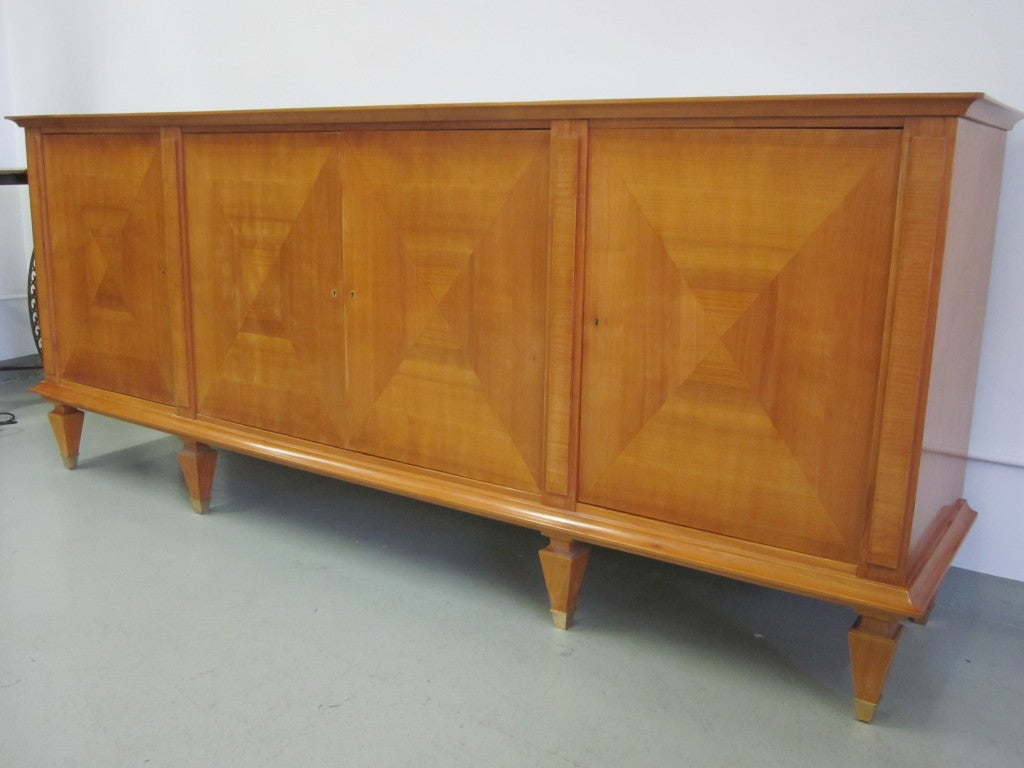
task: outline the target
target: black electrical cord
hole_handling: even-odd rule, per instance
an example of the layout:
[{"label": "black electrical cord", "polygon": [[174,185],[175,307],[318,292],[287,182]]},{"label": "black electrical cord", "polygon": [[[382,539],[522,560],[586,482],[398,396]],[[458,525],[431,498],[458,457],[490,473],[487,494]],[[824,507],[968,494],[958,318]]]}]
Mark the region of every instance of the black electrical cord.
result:
[{"label": "black electrical cord", "polygon": [[14,414],[9,412],[0,412],[0,426],[5,426],[10,425],[18,423]]}]

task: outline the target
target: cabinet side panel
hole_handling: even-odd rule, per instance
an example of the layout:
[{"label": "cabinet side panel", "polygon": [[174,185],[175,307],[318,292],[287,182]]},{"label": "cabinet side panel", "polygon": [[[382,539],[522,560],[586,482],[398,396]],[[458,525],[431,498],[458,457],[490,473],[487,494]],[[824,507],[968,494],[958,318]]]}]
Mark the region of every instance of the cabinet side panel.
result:
[{"label": "cabinet side panel", "polygon": [[26,141],[30,203],[32,214],[32,226],[36,267],[36,279],[39,307],[39,320],[41,331],[42,359],[45,377],[49,380],[58,380],[58,368],[56,363],[59,356],[52,295],[49,237],[44,179],[45,169],[42,134],[39,129],[28,128],[26,132]]},{"label": "cabinet side panel", "polygon": [[960,120],[957,130],[935,336],[910,549],[912,556],[928,544],[929,532],[943,509],[954,505],[962,493],[969,441],[985,308],[994,239],[1005,144],[1005,132],[966,120]]},{"label": "cabinet side panel", "polygon": [[46,171],[43,180],[47,227],[46,272],[57,340],[55,370],[61,379],[167,404],[174,402],[174,386],[167,256],[164,240],[164,210],[160,139],[158,133],[114,134],[49,134],[42,136]]}]

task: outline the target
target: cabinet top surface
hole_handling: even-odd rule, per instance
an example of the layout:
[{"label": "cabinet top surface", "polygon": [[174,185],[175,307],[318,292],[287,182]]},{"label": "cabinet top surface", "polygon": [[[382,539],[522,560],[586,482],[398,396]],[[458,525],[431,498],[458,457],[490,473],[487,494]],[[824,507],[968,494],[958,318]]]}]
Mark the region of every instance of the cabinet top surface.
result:
[{"label": "cabinet top surface", "polygon": [[24,127],[63,130],[177,127],[194,129],[215,128],[338,126],[347,124],[464,123],[508,122],[524,123],[566,119],[617,120],[714,120],[827,118],[840,120],[895,119],[914,117],[963,117],[1009,131],[1024,114],[979,93],[931,93],[927,94],[805,95],[530,102],[512,103],[481,103],[189,112],[18,116],[8,118]]}]

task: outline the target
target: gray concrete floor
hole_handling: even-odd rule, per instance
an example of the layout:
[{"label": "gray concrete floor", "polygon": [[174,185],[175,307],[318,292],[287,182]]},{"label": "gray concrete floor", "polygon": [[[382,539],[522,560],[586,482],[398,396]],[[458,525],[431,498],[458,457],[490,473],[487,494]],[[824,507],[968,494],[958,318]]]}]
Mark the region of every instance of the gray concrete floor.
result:
[{"label": "gray concrete floor", "polygon": [[33,374],[0,374],[0,411],[14,411],[19,423],[0,428],[0,767],[45,766],[615,766],[1018,766],[1024,753],[1024,585],[955,569],[947,578],[929,626],[907,625],[874,725],[853,719],[846,641],[851,611],[599,548],[593,553],[574,629],[564,633],[551,626],[536,552],[545,541],[536,533],[222,452],[209,516],[192,514],[174,457],[180,445],[168,436],[89,414],[77,471],[64,470],[50,434],[43,403],[24,391]]}]

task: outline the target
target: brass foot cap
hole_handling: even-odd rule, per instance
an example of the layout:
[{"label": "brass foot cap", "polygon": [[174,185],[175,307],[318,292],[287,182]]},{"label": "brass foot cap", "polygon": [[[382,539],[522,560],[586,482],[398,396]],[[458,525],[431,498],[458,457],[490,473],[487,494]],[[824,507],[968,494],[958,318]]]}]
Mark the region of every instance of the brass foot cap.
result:
[{"label": "brass foot cap", "polygon": [[72,455],[62,457],[64,465],[67,469],[74,469],[77,467],[79,454],[74,454]]},{"label": "brass foot cap", "polygon": [[856,717],[860,722],[871,723],[877,707],[877,703],[873,703],[858,699],[854,699]]},{"label": "brass foot cap", "polygon": [[551,612],[553,622],[557,629],[566,630],[572,625],[572,616],[565,612],[552,609]]},{"label": "brass foot cap", "polygon": [[201,515],[206,514],[209,510],[210,504],[209,500],[194,499],[191,499],[192,506],[195,512]]}]

